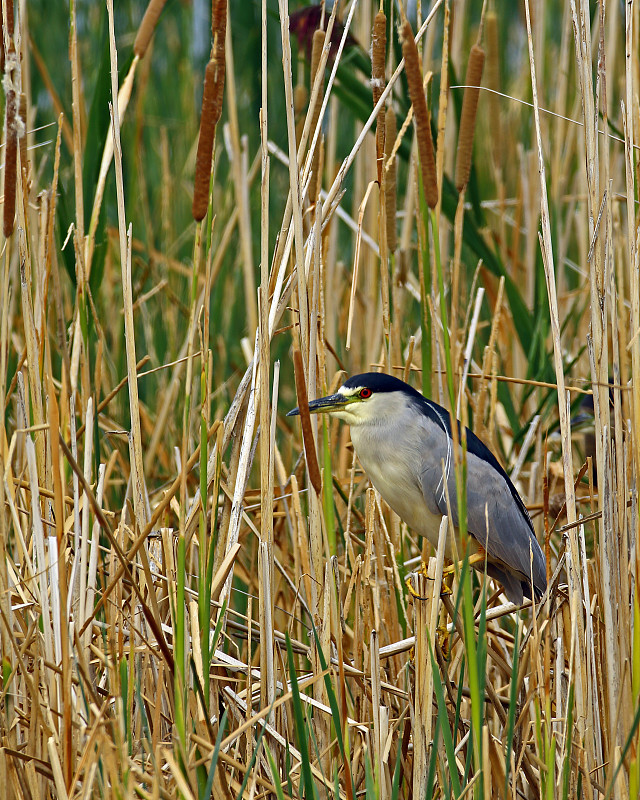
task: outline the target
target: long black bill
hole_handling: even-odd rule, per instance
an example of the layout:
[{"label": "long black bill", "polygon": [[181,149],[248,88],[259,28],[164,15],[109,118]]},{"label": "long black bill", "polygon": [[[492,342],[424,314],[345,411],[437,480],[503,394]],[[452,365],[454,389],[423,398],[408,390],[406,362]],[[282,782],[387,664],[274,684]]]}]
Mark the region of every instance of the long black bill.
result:
[{"label": "long black bill", "polygon": [[[309,402],[309,409],[310,413],[324,413],[344,407],[346,404],[346,400],[345,396],[339,393],[324,397]],[[287,413],[287,416],[295,416],[299,415],[299,408],[297,407]]]}]

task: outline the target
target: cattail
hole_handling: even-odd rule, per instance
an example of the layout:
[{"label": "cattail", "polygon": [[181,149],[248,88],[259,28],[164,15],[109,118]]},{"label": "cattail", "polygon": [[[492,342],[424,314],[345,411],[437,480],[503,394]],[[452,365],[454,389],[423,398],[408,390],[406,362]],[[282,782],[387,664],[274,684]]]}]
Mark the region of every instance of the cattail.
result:
[{"label": "cattail", "polygon": [[[319,175],[320,165],[320,139],[318,139],[313,155],[309,188],[309,197],[311,202],[315,203],[318,189],[321,184],[321,176]],[[320,28],[314,32],[312,43],[311,68],[311,87],[313,87],[320,63],[325,34]],[[314,99],[312,98],[313,105],[312,112],[310,132],[310,139],[312,139],[318,122],[321,104],[319,95]]]},{"label": "cattail", "polygon": [[321,491],[322,485],[312,428],[301,352],[297,348],[294,352],[294,368],[296,388],[299,409],[300,413],[303,441],[310,481],[318,496]]},{"label": "cattail", "polygon": [[425,198],[430,208],[434,208],[438,201],[438,192],[434,151],[429,115],[423,88],[419,57],[410,23],[405,19],[401,31],[403,56],[405,60],[405,69],[411,101],[413,106],[420,164]]},{"label": "cattail", "polygon": [[218,0],[213,4],[212,17],[212,26],[215,25],[212,55],[205,70],[205,75],[199,136],[196,158],[192,215],[196,221],[201,221],[207,213],[209,198],[209,187],[211,174],[216,126],[221,117],[224,91],[225,71],[226,5],[226,0]]},{"label": "cattail", "polygon": [[476,115],[485,54],[481,46],[476,43],[471,49],[467,68],[464,93],[460,123],[456,160],[455,183],[457,189],[460,193],[466,186],[469,178],[471,166],[473,140],[475,129]]},{"label": "cattail", "polygon": [[224,46],[224,40],[226,36],[227,12],[227,0],[212,0],[212,38],[215,40],[222,41],[222,46]]},{"label": "cattail", "polygon": [[211,59],[206,66],[204,85],[199,136],[196,158],[192,213],[195,221],[200,221],[206,216],[209,199],[209,190],[216,125],[220,117],[219,108],[221,101],[218,90],[220,84],[216,81],[217,66],[215,60]]},{"label": "cattail", "polygon": [[[373,105],[378,103],[385,86],[386,37],[386,15],[379,10],[374,19],[371,48]],[[378,114],[376,124],[376,152],[378,172],[378,181],[380,184],[382,177],[382,159],[384,151],[385,133],[385,108],[383,104]]]},{"label": "cattail", "polygon": [[166,0],[150,0],[137,33],[134,43],[134,53],[141,59],[145,54],[156,27],[158,19],[164,7]]},{"label": "cattail", "polygon": [[17,157],[19,120],[17,98],[15,89],[11,86],[6,93],[5,158],[4,183],[4,203],[3,230],[5,238],[10,237],[13,231],[15,214],[16,192]]},{"label": "cattail", "polygon": [[395,156],[389,161],[395,143],[397,129],[396,118],[393,108],[389,107],[386,112],[385,119],[385,149],[384,158],[385,164],[390,161],[386,170],[384,185],[387,240],[388,251],[392,252],[396,250],[397,244],[397,228],[396,224],[397,196],[396,184],[397,176],[397,165]]}]

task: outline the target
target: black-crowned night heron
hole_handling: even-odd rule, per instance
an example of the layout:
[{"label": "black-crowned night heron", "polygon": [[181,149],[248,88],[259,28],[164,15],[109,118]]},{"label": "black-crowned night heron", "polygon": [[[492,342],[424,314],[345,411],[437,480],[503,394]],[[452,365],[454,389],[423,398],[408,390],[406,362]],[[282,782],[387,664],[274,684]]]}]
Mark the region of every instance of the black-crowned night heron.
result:
[{"label": "black-crowned night heron", "polygon": [[[397,378],[382,373],[366,373],[350,377],[336,393],[310,402],[309,409],[311,413],[328,413],[350,424],[352,441],[357,455],[373,485],[387,503],[411,529],[437,546],[441,518],[447,513],[447,493],[454,525],[458,528],[458,519],[451,420],[449,412]],[[538,599],[546,590],[546,564],[526,508],[514,485],[493,454],[477,436],[467,429],[467,528],[475,554],[486,555],[486,572],[502,585],[507,596],[514,603],[521,604],[524,596],[531,598],[532,590]],[[445,554],[452,561],[455,551],[449,541]],[[485,557],[474,561],[477,569],[485,570]],[[296,407],[288,415],[300,414]]]}]

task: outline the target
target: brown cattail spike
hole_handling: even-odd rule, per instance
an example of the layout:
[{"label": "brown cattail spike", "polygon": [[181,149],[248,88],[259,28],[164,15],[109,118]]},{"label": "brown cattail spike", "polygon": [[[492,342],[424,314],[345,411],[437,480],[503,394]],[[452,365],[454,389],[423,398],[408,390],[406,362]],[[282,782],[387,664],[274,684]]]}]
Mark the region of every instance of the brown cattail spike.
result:
[{"label": "brown cattail spike", "polygon": [[[387,240],[387,244],[389,252],[395,251],[397,247],[397,229],[396,224],[397,202],[397,191],[396,187],[397,175],[396,159],[394,155],[386,169],[384,184]],[[390,106],[386,111],[385,122],[385,155],[384,159],[385,165],[389,160],[394,146],[397,130],[396,117],[393,110]]]},{"label": "brown cattail spike", "polygon": [[[374,19],[371,49],[372,73],[372,90],[374,107],[378,102],[385,87],[386,36],[386,15],[379,10]],[[382,181],[382,159],[384,151],[385,133],[385,109],[383,104],[378,114],[376,125],[376,151],[378,174],[378,183]]]},{"label": "brown cattail spike", "polygon": [[436,207],[438,200],[438,191],[434,150],[429,116],[422,81],[422,76],[419,57],[410,23],[406,19],[401,28],[402,48],[405,61],[405,69],[411,101],[413,106],[418,148],[422,179],[426,202],[431,209]]},{"label": "brown cattail spike", "polygon": [[479,44],[474,44],[471,49],[467,69],[458,140],[456,161],[455,184],[457,189],[460,193],[467,185],[470,175],[473,141],[477,109],[485,55],[484,51]]},{"label": "brown cattail spike", "polygon": [[11,86],[6,94],[5,158],[4,181],[4,199],[3,230],[5,238],[10,237],[13,231],[15,213],[18,137],[19,122],[17,97],[15,89]]},{"label": "brown cattail spike", "polygon": [[194,189],[194,195],[192,209],[193,216],[196,221],[200,221],[206,216],[209,200],[209,188],[212,165],[213,148],[216,126],[220,117],[221,99],[219,92],[220,83],[216,80],[217,72],[217,64],[213,59],[208,62],[205,72],[200,128],[196,159]]},{"label": "brown cattail spike", "polygon": [[227,0],[213,0],[212,5],[212,36],[215,40],[217,34],[221,38],[223,43],[226,35],[227,13]]},{"label": "brown cattail spike", "polygon": [[[320,160],[321,148],[319,139],[314,149],[309,187],[309,198],[312,203],[315,203],[317,196],[317,192],[321,184],[320,167]],[[311,70],[311,87],[312,89],[319,68],[325,36],[324,30],[319,29],[314,32],[312,43]],[[312,115],[309,136],[312,141],[318,122],[321,105],[321,93],[314,99],[312,98],[313,106],[311,110]]]},{"label": "brown cattail spike", "polygon": [[216,0],[213,5],[212,18],[213,41],[212,56],[206,67],[198,145],[196,159],[192,213],[195,221],[201,221],[207,213],[216,126],[221,117],[224,92],[225,70],[225,44],[227,11],[226,0]]},{"label": "brown cattail spike", "polygon": [[145,54],[156,27],[158,19],[164,7],[166,0],[150,0],[137,33],[134,43],[134,53],[141,59]]}]

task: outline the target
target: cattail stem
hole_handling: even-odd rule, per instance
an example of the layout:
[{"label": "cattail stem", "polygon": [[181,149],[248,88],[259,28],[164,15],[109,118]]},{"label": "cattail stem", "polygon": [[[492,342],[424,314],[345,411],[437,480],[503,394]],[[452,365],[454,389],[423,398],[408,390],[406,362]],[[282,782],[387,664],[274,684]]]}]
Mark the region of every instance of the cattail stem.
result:
[{"label": "cattail stem", "polygon": [[[378,102],[385,87],[386,34],[386,26],[387,22],[386,15],[379,10],[374,19],[371,48],[372,74],[371,81],[374,107]],[[378,114],[376,124],[376,149],[378,181],[381,184],[382,176],[382,162],[385,146],[385,108],[383,104]]]},{"label": "cattail stem", "polygon": [[438,191],[434,150],[429,115],[423,88],[420,61],[411,26],[406,19],[401,30],[403,56],[405,60],[405,71],[409,88],[410,97],[414,112],[419,157],[425,198],[429,207],[433,209],[438,203]]},{"label": "cattail stem", "polygon": [[463,101],[460,123],[456,161],[455,186],[460,193],[467,185],[470,173],[477,108],[485,55],[483,48],[477,42],[471,49],[467,68]]},{"label": "cattail stem", "polygon": [[[321,178],[319,174],[320,168],[320,158],[321,154],[320,139],[318,139],[313,155],[309,188],[309,198],[311,203],[315,203],[318,189],[321,184]],[[319,29],[314,32],[312,42],[311,68],[310,72],[311,78],[311,86],[313,87],[319,67],[324,43],[325,35],[323,30]],[[313,106],[311,110],[312,115],[311,120],[310,136],[312,137],[318,122],[321,106],[320,95],[312,99]]]}]

